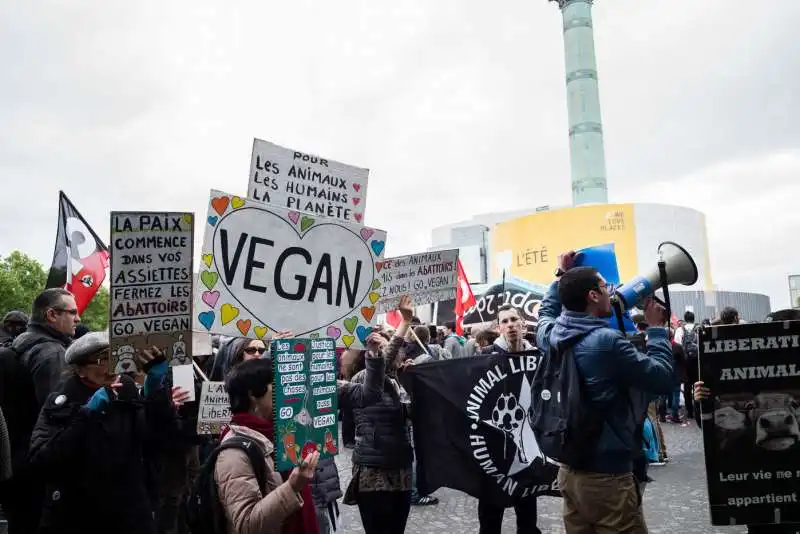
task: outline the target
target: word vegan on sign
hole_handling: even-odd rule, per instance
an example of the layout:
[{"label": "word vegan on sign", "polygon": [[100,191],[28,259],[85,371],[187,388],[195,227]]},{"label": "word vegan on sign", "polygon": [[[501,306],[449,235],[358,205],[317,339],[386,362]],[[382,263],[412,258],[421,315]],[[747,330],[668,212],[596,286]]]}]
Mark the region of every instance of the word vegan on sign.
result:
[{"label": "word vegan on sign", "polygon": [[336,345],[332,338],[309,339],[297,339],[275,340],[271,346],[275,371],[274,400],[274,420],[276,427],[276,466],[279,471],[289,470],[298,465],[303,458],[316,450],[322,458],[331,457],[338,453],[338,403],[336,373]]},{"label": "word vegan on sign", "polygon": [[386,236],[383,231],[311,216],[212,190],[206,221],[199,286],[195,295],[195,329],[201,332],[269,340],[268,332],[287,330],[304,337],[331,337],[341,347],[362,348],[374,325],[379,289],[383,283],[376,277],[376,262],[382,261]]},{"label": "word vegan on sign", "polygon": [[455,298],[457,282],[457,273],[458,249],[430,252],[387,259],[375,265],[379,271],[382,284],[380,291],[380,299],[377,306],[379,312],[382,313],[396,308],[402,295],[409,295],[417,306]]},{"label": "word vegan on sign", "polygon": [[368,169],[359,168],[286,148],[256,138],[253,144],[248,191],[249,198],[261,202],[322,217],[326,217],[353,224],[363,224],[367,193]]},{"label": "word vegan on sign", "polygon": [[192,280],[193,248],[194,236],[193,213],[135,212],[111,212],[111,239],[110,335],[112,352],[110,367],[119,373],[136,370],[135,352],[155,345],[164,351],[171,365],[191,364]]},{"label": "word vegan on sign", "polygon": [[699,336],[700,378],[711,391],[712,398],[702,403],[702,419],[711,519],[713,525],[784,523],[800,523],[800,426],[798,418],[800,399],[800,321],[707,327],[701,330]]}]

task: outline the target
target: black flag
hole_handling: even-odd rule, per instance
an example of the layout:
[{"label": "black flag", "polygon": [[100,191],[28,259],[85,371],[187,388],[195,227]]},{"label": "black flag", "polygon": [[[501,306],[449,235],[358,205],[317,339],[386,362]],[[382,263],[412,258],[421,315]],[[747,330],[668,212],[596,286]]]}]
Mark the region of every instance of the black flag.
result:
[{"label": "black flag", "polygon": [[53,259],[46,284],[46,288],[61,287],[66,289],[74,295],[79,313],[82,313],[92,299],[105,278],[105,270],[108,266],[109,253],[106,246],[84,219],[64,193],[59,191],[59,208],[57,234]]},{"label": "black flag", "polygon": [[417,468],[417,485],[421,494],[427,494],[441,487],[448,487],[491,502],[500,507],[510,507],[516,499],[531,495],[559,496],[556,483],[558,466],[541,453],[530,423],[531,403],[531,382],[541,355],[536,350],[516,354],[484,356],[426,363],[415,366],[401,374],[401,379],[413,400],[412,417]]}]

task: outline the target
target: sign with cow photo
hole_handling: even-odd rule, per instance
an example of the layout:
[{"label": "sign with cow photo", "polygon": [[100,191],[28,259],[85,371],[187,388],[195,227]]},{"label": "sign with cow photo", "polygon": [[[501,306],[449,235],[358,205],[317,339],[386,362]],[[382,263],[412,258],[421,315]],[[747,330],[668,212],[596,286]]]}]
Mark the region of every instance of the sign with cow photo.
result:
[{"label": "sign with cow photo", "polygon": [[703,403],[702,419],[711,519],[712,525],[800,523],[800,430],[797,417],[797,408],[800,397],[800,321],[708,327],[699,332],[700,378],[711,391],[711,397]]}]

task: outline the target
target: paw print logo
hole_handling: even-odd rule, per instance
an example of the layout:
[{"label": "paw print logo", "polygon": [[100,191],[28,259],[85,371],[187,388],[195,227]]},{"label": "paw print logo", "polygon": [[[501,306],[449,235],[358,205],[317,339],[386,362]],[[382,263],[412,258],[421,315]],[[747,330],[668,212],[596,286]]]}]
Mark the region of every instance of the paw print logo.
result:
[{"label": "paw print logo", "polygon": [[519,429],[525,418],[525,411],[519,404],[514,394],[501,394],[498,398],[492,411],[492,422],[498,428],[508,432],[513,432]]}]

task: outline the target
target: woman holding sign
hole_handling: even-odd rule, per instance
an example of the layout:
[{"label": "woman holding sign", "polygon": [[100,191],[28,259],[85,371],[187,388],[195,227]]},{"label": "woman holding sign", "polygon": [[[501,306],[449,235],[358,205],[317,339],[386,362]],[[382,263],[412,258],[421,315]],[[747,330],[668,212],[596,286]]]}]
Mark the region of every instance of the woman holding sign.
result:
[{"label": "woman holding sign", "polygon": [[405,390],[395,378],[400,363],[399,358],[411,320],[413,308],[410,297],[402,296],[398,308],[403,321],[390,341],[374,331],[367,339],[366,369],[356,374],[350,383],[341,383],[343,401],[353,407],[356,427],[356,443],[353,455],[353,476],[344,498],[344,504],[357,504],[366,534],[399,534],[404,532],[411,506],[413,454],[409,430],[410,400]]},{"label": "woman holding sign", "polygon": [[171,394],[161,385],[169,364],[156,347],[137,355],[146,375],[143,396],[130,376],[112,374],[109,369],[110,348],[107,332],[93,332],[75,340],[66,352],[67,376],[59,390],[50,395],[43,407],[32,436],[29,458],[32,469],[48,483],[39,533],[81,532],[86,534],[125,533],[147,534],[157,532],[146,476],[152,456],[163,448],[162,436],[172,435],[177,425],[177,417],[173,406],[180,406],[188,397],[188,393],[174,387]]}]

